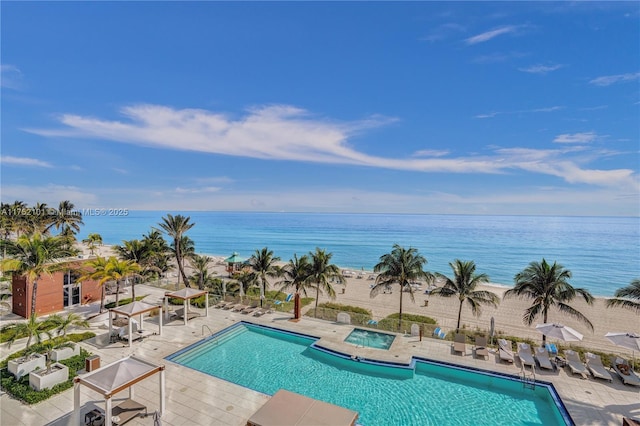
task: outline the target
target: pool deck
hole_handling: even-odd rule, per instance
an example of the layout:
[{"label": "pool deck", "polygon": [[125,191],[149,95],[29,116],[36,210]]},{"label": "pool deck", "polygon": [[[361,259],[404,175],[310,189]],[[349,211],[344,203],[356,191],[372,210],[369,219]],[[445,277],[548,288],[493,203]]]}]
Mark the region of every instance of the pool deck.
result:
[{"label": "pool deck", "polygon": [[[102,366],[132,354],[152,362],[166,365],[166,409],[162,419],[163,426],[200,425],[245,425],[248,420],[270,397],[251,390],[204,374],[176,364],[163,358],[239,321],[245,321],[320,337],[322,346],[355,356],[397,363],[409,363],[412,356],[416,356],[486,370],[515,375],[521,371],[518,359],[514,364],[501,363],[492,349],[488,359],[476,359],[468,343],[465,355],[453,354],[451,342],[434,339],[398,335],[389,351],[359,347],[343,342],[354,326],[328,322],[305,317],[300,322],[290,322],[291,315],[278,312],[256,317],[226,310],[210,308],[208,317],[201,316],[192,320],[185,326],[181,320],[173,320],[163,326],[163,336],[154,335],[135,342],[131,348],[121,343],[111,344],[105,347],[90,341],[81,343],[85,349],[100,357]],[[577,425],[621,425],[623,417],[640,417],[640,387],[624,386],[616,375],[611,383],[590,378],[582,379],[563,369],[552,372],[536,368],[536,379],[553,383]],[[13,399],[4,393],[0,397],[0,422],[3,426],[24,425],[70,425],[70,415],[73,409],[73,390],[70,389],[43,402],[29,406]],[[147,406],[150,414],[159,408],[159,388],[157,379],[151,377],[135,385],[135,399]],[[104,406],[101,396],[85,387],[81,387],[81,418],[94,408]],[[159,289],[139,285],[138,292],[151,295],[145,301],[155,303],[162,295]],[[150,417],[133,419],[127,425],[152,425],[154,420]],[[99,335],[109,332],[97,323],[92,330]],[[129,393],[125,391],[115,397],[116,402],[127,399]],[[156,319],[144,319],[151,323],[149,328],[154,332]],[[11,352],[20,348],[19,343],[12,345]],[[3,344],[2,357],[7,356],[7,349]]]}]

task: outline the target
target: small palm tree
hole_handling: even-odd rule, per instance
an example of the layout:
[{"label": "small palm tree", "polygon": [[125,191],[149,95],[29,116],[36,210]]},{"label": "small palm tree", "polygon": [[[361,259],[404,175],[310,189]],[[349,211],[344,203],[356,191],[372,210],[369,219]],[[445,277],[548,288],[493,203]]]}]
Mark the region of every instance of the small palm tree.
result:
[{"label": "small palm tree", "polygon": [[319,299],[320,292],[326,292],[331,299],[335,299],[336,295],[335,291],[330,281],[336,281],[341,284],[345,281],[338,267],[330,262],[333,253],[327,253],[324,249],[316,248],[315,252],[310,252],[309,254],[311,261],[310,281],[315,284],[316,293],[315,310],[316,316]]},{"label": "small palm tree", "polygon": [[105,284],[112,279],[106,272],[108,261],[105,257],[98,257],[85,263],[85,267],[82,275],[79,279],[79,281],[92,280],[98,281],[101,288],[101,298],[100,313],[104,312],[106,292],[105,291]]},{"label": "small palm tree", "polygon": [[0,328],[0,333],[7,335],[7,345],[9,349],[16,340],[27,337],[27,341],[25,346],[25,350],[28,350],[31,345],[32,339],[35,339],[36,343],[40,343],[42,340],[42,334],[51,326],[51,322],[47,319],[43,320],[39,320],[36,314],[30,316],[26,322],[25,321],[7,324]]},{"label": "small palm tree", "polygon": [[[167,216],[162,218],[162,222],[158,224],[169,236],[173,238],[173,245],[175,257],[180,274],[186,286],[189,286],[188,280],[183,267],[183,254],[181,250],[182,248],[180,243],[185,232],[192,228],[195,224],[189,222],[190,217],[185,217],[181,215],[172,216],[171,214],[167,214]],[[179,285],[180,276],[178,279],[178,287]]]},{"label": "small palm tree", "polygon": [[267,278],[277,276],[276,263],[280,261],[280,257],[274,256],[274,252],[265,247],[264,248],[255,252],[248,261],[251,268],[258,276],[260,281],[260,306],[262,307],[264,298],[269,284]]},{"label": "small palm tree", "polygon": [[[571,272],[555,262],[550,266],[543,257],[542,262],[532,262],[522,271],[514,276],[515,286],[504,293],[503,298],[518,297],[522,299],[534,300],[532,306],[526,309],[523,318],[523,322],[530,326],[538,317],[542,316],[542,322],[547,324],[550,308],[556,306],[560,312],[568,315],[580,321],[586,325],[593,331],[593,325],[586,316],[568,304],[575,298],[581,296],[589,305],[593,304],[594,298],[587,289],[575,288],[567,281],[571,278]],[[543,335],[543,345],[547,337]]]},{"label": "small palm tree", "polygon": [[415,301],[413,288],[410,284],[414,281],[422,279],[429,281],[432,279],[432,275],[422,269],[427,262],[426,258],[419,254],[418,250],[414,248],[406,249],[395,243],[392,252],[380,256],[380,262],[374,266],[374,272],[379,273],[376,279],[375,284],[370,293],[371,298],[376,297],[382,290],[395,283],[400,285],[400,297],[398,329],[401,329],[402,321],[403,295],[404,291],[408,291],[410,295],[411,300]]},{"label": "small palm tree", "polygon": [[31,316],[36,313],[36,306],[38,282],[42,275],[50,275],[54,272],[62,269],[62,265],[57,261],[71,254],[66,245],[65,241],[59,237],[43,236],[39,234],[34,234],[33,236],[25,235],[19,237],[16,241],[4,240],[0,242],[8,257],[1,262],[3,270],[10,271],[26,277],[32,284]]},{"label": "small palm tree", "polygon": [[116,306],[119,306],[120,283],[131,278],[132,301],[135,301],[135,278],[139,277],[141,269],[139,265],[135,262],[130,260],[119,260],[114,257],[110,257],[107,263],[105,270],[106,277],[108,277],[110,281],[116,281],[116,298],[115,302]]},{"label": "small palm tree", "polygon": [[195,282],[199,290],[203,290],[205,287],[205,283],[209,276],[209,267],[212,263],[213,259],[211,257],[194,254],[190,259],[191,266],[194,270],[194,273],[190,280],[191,282]]},{"label": "small palm tree", "polygon": [[307,288],[311,286],[309,279],[311,272],[311,265],[308,258],[305,254],[299,258],[295,255],[283,269],[283,279],[277,284],[281,284],[281,291],[285,291],[289,289],[294,289],[294,320],[299,320],[301,316],[300,295],[301,291],[306,297],[307,293]]},{"label": "small palm tree", "polygon": [[53,356],[53,351],[57,349],[68,348],[73,348],[74,346],[73,342],[62,339],[58,339],[54,338],[52,333],[49,331],[45,333],[47,335],[48,339],[42,342],[38,345],[40,348],[44,348],[47,355],[45,363],[46,367],[46,374],[51,373],[52,360]]},{"label": "small palm tree", "polygon": [[606,305],[608,307],[620,307],[632,310],[639,314],[640,314],[640,279],[635,279],[627,286],[616,290],[613,298],[607,300]]},{"label": "small palm tree", "polygon": [[457,322],[456,333],[460,328],[462,309],[465,300],[470,307],[474,316],[479,316],[481,313],[480,305],[489,305],[496,307],[500,300],[497,295],[489,291],[476,290],[477,285],[489,282],[489,277],[485,274],[475,274],[476,266],[473,261],[462,261],[457,258],[454,262],[449,264],[454,273],[454,278],[452,279],[440,273],[435,274],[437,278],[444,280],[444,285],[433,290],[430,294],[445,297],[450,297],[457,296],[459,300],[458,318]]},{"label": "small palm tree", "polygon": [[81,213],[77,211],[74,204],[68,200],[64,200],[59,203],[58,209],[52,216],[50,223],[43,232],[47,233],[53,227],[60,230],[60,234],[67,232],[77,233],[80,229],[80,225],[84,225]]},{"label": "small palm tree", "polygon": [[63,335],[61,336],[66,337],[67,330],[72,327],[90,328],[89,322],[81,316],[75,313],[69,313],[63,317],[63,316],[56,314],[50,316],[48,320],[56,325],[56,329],[58,336]]},{"label": "small palm tree", "polygon": [[93,256],[96,249],[98,245],[102,245],[103,244],[103,240],[101,235],[97,233],[91,233],[82,242],[86,244],[90,251],[90,254]]}]

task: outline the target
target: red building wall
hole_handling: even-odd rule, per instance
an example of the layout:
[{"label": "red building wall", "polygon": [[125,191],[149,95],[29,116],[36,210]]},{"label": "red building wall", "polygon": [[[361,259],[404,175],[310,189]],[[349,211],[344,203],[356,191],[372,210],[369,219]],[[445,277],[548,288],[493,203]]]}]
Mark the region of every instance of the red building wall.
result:
[{"label": "red building wall", "polygon": [[[63,293],[64,277],[68,270],[77,270],[82,269],[82,262],[76,261],[68,264],[68,268],[55,272],[50,275],[42,275],[38,281],[36,296],[36,314],[39,316],[50,314],[64,310],[64,298]],[[31,306],[33,286],[33,282],[25,277],[18,276],[14,274],[12,278],[13,306],[12,312],[25,318],[29,318],[31,314]],[[100,285],[97,281],[87,280],[82,282],[80,299],[82,304],[100,300],[101,296],[101,290]]]}]

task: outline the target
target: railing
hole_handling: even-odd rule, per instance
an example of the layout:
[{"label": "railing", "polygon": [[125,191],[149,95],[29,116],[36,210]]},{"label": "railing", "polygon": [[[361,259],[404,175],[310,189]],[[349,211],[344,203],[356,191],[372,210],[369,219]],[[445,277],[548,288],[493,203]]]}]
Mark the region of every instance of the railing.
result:
[{"label": "railing", "polygon": [[527,372],[525,367],[523,363],[521,366],[521,370],[520,377],[522,381],[523,385],[523,388],[526,388],[534,390],[536,385],[535,370],[535,366],[536,365],[532,366],[531,373],[527,373]]},{"label": "railing", "polygon": [[205,328],[209,330],[211,336],[212,334],[213,336],[213,333],[209,326],[205,324],[203,324],[202,326],[202,330],[201,333],[204,337],[204,330]]}]

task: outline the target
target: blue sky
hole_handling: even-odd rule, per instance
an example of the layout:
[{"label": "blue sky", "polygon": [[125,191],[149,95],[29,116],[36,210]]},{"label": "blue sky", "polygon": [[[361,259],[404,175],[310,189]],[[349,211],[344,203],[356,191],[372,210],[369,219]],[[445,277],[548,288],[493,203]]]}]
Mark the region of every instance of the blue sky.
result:
[{"label": "blue sky", "polygon": [[280,3],[172,2],[2,2],[2,201],[56,202],[68,198],[78,206],[154,210],[201,210],[581,215],[640,215],[640,84],[640,4],[636,2],[494,2],[423,2],[395,3],[373,2]]}]

